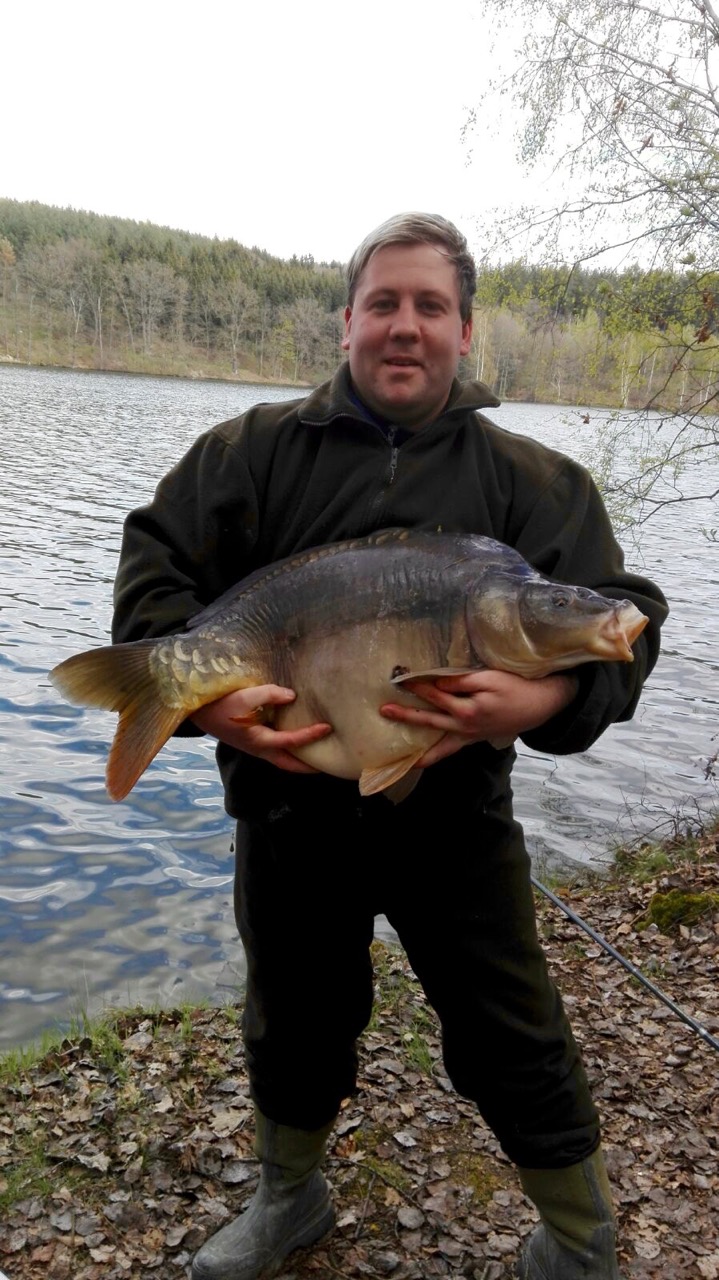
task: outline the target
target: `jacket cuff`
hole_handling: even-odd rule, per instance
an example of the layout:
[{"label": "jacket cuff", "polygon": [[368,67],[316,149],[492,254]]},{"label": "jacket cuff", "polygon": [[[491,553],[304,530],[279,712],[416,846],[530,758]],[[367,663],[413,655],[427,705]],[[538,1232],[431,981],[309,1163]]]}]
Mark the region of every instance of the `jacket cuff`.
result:
[{"label": "jacket cuff", "polygon": [[603,664],[598,663],[575,668],[572,673],[577,677],[579,684],[577,693],[571,703],[555,716],[537,728],[521,735],[521,739],[529,749],[549,754],[563,755],[587,750],[601,733],[607,721],[607,705],[612,701],[607,670]]},{"label": "jacket cuff", "polygon": [[202,737],[206,736],[205,731],[201,730],[189,717],[179,724],[172,734],[173,737],[182,737],[186,738],[197,737]]}]

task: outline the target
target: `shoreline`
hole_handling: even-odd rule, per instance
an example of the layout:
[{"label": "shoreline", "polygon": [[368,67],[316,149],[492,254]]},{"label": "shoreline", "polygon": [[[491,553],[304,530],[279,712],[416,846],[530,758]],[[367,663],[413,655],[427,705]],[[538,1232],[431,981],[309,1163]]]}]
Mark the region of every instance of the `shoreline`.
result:
[{"label": "shoreline", "polygon": [[[201,1241],[244,1206],[256,1182],[250,1099],[238,1024],[239,1009],[235,1007],[118,1011],[67,1036],[36,1059],[0,1058],[0,1267],[11,1280],[121,1280],[145,1280],[149,1274],[184,1276]],[[344,1106],[329,1144],[328,1170],[337,1203],[339,1224],[325,1241],[292,1259],[296,1280],[326,1275],[392,1275],[397,1280],[466,1275],[503,1280],[536,1218],[511,1167],[472,1105],[456,1096],[444,1074],[437,1022],[400,949],[375,942],[376,1005],[371,1023],[361,1040],[358,1091]],[[604,1124],[604,1143],[618,1209],[621,1266],[632,1279],[715,1280],[719,1275],[719,1075],[717,1054],[538,893],[537,910],[541,939],[571,1018]],[[719,822],[697,838],[619,852],[614,875],[553,888],[559,896],[716,1036],[719,1027]]]},{"label": "shoreline", "polygon": [[98,375],[158,378],[243,385],[270,386],[291,389],[311,389],[317,383],[305,381],[290,382],[259,375],[249,370],[243,370],[241,375],[208,373],[191,369],[181,372],[162,370],[141,370],[124,367],[102,368],[90,367],[89,365],[35,362],[28,363],[9,356],[0,355],[0,363],[11,367],[32,370],[45,370]]}]

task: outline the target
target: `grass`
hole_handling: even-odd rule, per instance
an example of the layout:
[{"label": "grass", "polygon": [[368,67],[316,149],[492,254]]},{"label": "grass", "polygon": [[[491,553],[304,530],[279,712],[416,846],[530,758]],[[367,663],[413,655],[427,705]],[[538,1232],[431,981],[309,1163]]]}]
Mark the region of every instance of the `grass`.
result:
[{"label": "grass", "polygon": [[430,1047],[428,1036],[436,1037],[437,1031],[436,1019],[427,1005],[418,980],[407,976],[397,959],[395,950],[376,940],[370,949],[375,976],[375,1002],[368,1030],[377,1031],[388,1017],[401,1029],[401,1055],[406,1066],[429,1076],[433,1073],[436,1057]]},{"label": "grass", "polygon": [[[135,1007],[124,1009],[107,1009],[92,1019],[84,1009],[73,1015],[66,1026],[45,1030],[36,1041],[26,1045],[9,1049],[0,1054],[0,1086],[15,1086],[44,1060],[48,1058],[48,1068],[63,1069],[62,1054],[72,1045],[92,1051],[97,1067],[124,1078],[125,1070],[124,1034],[130,1025],[136,1030],[137,1019],[141,1016],[153,1037],[163,1029],[166,1035],[174,1027],[180,1047],[189,1046],[193,1036],[194,1019],[198,1012],[209,1008],[209,1001],[179,1004],[174,1010],[164,1010],[159,1007]],[[229,1021],[236,1025],[240,1016],[232,1005],[222,1007]]]},{"label": "grass", "polygon": [[700,862],[706,855],[707,849],[719,833],[719,816],[715,816],[697,829],[679,829],[666,839],[659,841],[644,840],[628,845],[620,846],[615,850],[612,877],[618,880],[628,880],[640,884],[648,882],[682,864]]}]

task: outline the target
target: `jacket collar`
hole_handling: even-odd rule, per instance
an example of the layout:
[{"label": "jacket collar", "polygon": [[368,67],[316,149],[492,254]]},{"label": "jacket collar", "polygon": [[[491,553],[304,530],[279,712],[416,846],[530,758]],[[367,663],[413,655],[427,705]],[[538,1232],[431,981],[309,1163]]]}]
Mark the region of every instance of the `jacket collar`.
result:
[{"label": "jacket collar", "polygon": [[[372,419],[365,417],[352,396],[348,362],[344,361],[330,381],[321,385],[302,401],[298,411],[299,420],[306,425],[324,426],[339,417],[346,417],[365,422]],[[452,383],[447,403],[441,417],[498,406],[501,402],[484,382],[474,381],[461,382],[455,378]]]}]

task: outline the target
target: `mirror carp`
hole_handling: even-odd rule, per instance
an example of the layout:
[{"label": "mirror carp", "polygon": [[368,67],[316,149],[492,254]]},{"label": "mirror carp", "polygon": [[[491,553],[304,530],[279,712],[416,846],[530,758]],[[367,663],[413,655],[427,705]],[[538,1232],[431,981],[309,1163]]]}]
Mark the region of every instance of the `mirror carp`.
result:
[{"label": "mirror carp", "polygon": [[293,754],[319,770],[343,778],[358,779],[363,796],[389,790],[393,799],[404,798],[419,773],[413,767],[442,735],[438,729],[392,722],[379,714],[379,707],[389,701],[428,706],[403,685],[414,677],[428,679],[489,667],[534,679],[592,661],[633,661],[631,646],[649,620],[630,601],[609,599],[587,588],[554,582],[535,571],[518,552],[489,537],[391,528],[364,538],[334,543],[294,555],[249,575],[190,621],[182,633],[95,649],[69,658],[51,670],[51,681],[69,702],[119,712],[119,721],[107,763],[107,791],[114,801],[124,798],[180,723],[199,708],[235,690],[271,683],[294,689],[296,701],[273,711],[272,725],[284,730],[326,720],[334,732]]}]

